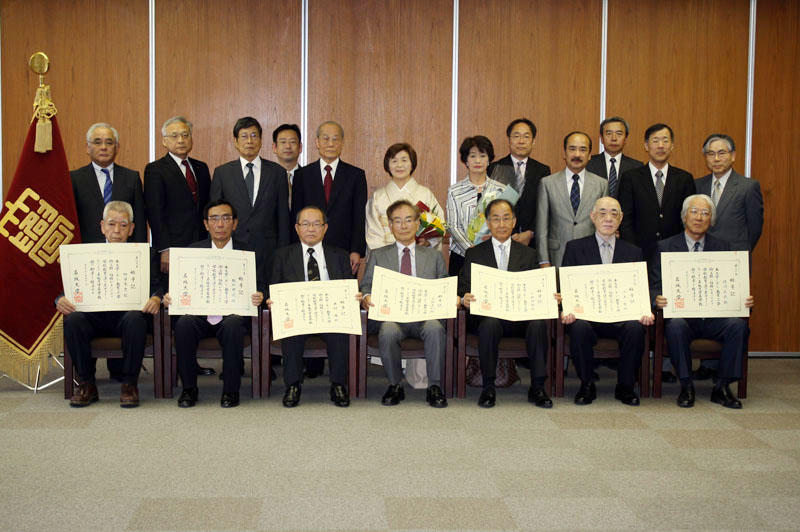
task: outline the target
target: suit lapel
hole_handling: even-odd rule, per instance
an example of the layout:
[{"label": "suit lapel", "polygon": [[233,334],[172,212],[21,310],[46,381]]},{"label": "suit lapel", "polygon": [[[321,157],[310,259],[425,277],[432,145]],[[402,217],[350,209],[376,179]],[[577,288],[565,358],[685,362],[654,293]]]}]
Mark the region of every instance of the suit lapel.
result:
[{"label": "suit lapel", "polygon": [[740,184],[739,175],[732,171],[719,199],[716,207],[717,217],[726,209],[731,200],[736,194],[736,189]]},{"label": "suit lapel", "polygon": [[565,183],[567,174],[565,169],[556,174],[555,184],[556,190],[556,194],[559,198],[558,202],[565,206],[567,212],[574,218],[571,202],[566,190]]},{"label": "suit lapel", "polygon": [[296,249],[292,250],[289,262],[292,268],[292,275],[289,277],[300,281],[305,281],[304,261],[302,244],[297,243]]},{"label": "suit lapel", "polygon": [[263,198],[267,196],[269,190],[273,185],[272,180],[267,177],[265,170],[267,161],[261,157],[261,173],[259,181],[259,188],[255,196],[253,204],[254,208]]},{"label": "suit lapel", "polygon": [[[336,171],[331,188],[331,194],[328,203],[328,208],[333,205],[340,194],[347,184],[346,182],[347,178],[344,166],[340,158]],[[323,198],[324,196],[324,186],[323,188]]]},{"label": "suit lapel", "polygon": [[[579,206],[577,214],[575,216],[576,219],[581,219],[588,218],[589,213],[593,205],[589,205],[590,198],[597,196],[597,190],[596,183],[592,178],[590,180],[587,172],[584,177],[584,184],[583,191],[581,194]],[[571,209],[571,202],[570,207]]]},{"label": "suit lapel", "polygon": [[234,165],[232,173],[233,185],[236,191],[244,200],[242,204],[245,208],[240,210],[237,214],[240,220],[239,226],[244,225],[249,218],[253,208],[249,200],[249,195],[244,180],[245,176],[241,164],[241,160],[237,158],[234,162]]}]

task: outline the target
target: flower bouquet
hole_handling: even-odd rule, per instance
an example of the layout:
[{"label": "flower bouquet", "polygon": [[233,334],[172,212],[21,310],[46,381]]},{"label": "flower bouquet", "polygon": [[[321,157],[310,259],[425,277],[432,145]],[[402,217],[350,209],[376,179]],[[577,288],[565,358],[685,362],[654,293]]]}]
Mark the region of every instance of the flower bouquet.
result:
[{"label": "flower bouquet", "polygon": [[467,237],[476,245],[482,242],[485,236],[490,234],[486,221],[485,212],[487,206],[493,201],[497,199],[505,199],[514,207],[520,196],[512,186],[507,186],[499,193],[492,193],[484,196],[478,201],[476,215],[469,224],[467,228]]},{"label": "flower bouquet", "polygon": [[416,205],[420,211],[420,225],[416,235],[417,240],[437,238],[443,237],[446,232],[446,225],[442,219],[433,211],[423,202],[419,201]]}]

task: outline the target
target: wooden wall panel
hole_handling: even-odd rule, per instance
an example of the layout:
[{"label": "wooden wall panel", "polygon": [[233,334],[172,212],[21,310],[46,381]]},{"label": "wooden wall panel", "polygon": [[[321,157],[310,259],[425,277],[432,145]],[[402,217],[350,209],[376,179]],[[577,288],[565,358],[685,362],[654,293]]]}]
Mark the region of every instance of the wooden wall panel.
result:
[{"label": "wooden wall panel", "polygon": [[[708,173],[701,151],[703,141],[711,132],[725,132],[744,147],[746,123],[747,60],[749,0],[674,0],[666,2],[632,2],[628,0],[609,0],[606,116],[620,115],[630,122],[631,134],[625,153],[640,160],[646,160],[643,135],[647,126],[660,122],[670,125],[675,133],[675,150],[669,161],[699,177]],[[743,170],[743,156],[738,166]]]},{"label": "wooden wall panel", "polygon": [[44,51],[51,59],[51,69],[45,80],[52,88],[52,96],[58,110],[58,119],[70,169],[88,164],[85,137],[86,130],[94,122],[109,122],[118,130],[120,137],[119,164],[139,169],[146,160],[148,151],[148,4],[139,0],[76,0],[68,2],[54,2],[46,0],[21,1],[3,1],[0,5],[0,29],[2,53],[3,191],[7,191],[13,177],[30,121],[33,101],[39,78],[27,67],[29,56],[36,51]]},{"label": "wooden wall panel", "polygon": [[[313,137],[318,123],[330,119],[339,121],[346,131],[342,159],[365,169],[370,191],[386,182],[388,177],[383,168],[383,155],[392,143],[407,141],[416,149],[419,161],[414,178],[431,188],[441,203],[445,201],[449,178],[450,101],[452,69],[452,0],[327,0],[310,2],[309,29],[309,136]],[[311,138],[306,147],[309,163],[319,157]]]},{"label": "wooden wall panel", "polygon": [[194,125],[194,144],[192,156],[207,162],[211,169],[238,156],[233,144],[232,130],[236,120],[244,116],[254,116],[263,127],[262,157],[275,160],[271,145],[271,131],[281,123],[300,123],[301,55],[301,2],[234,0],[223,2],[208,0],[171,0],[156,2],[156,156],[161,157],[166,151],[161,145],[160,126],[167,118],[177,115],[186,116]]},{"label": "wooden wall panel", "polygon": [[800,3],[777,0],[758,0],[757,19],[752,152],[752,175],[760,181],[765,202],[765,223],[763,235],[755,251],[751,290],[757,299],[751,322],[751,350],[800,352],[800,329],[797,324],[800,313],[800,260],[798,230],[800,226],[800,188],[798,184],[794,141],[800,121],[800,75],[796,67],[800,54]]},{"label": "wooden wall panel", "polygon": [[[563,167],[563,136],[571,130],[583,130],[590,134],[597,128],[599,113],[600,76],[601,4],[600,0],[540,0],[528,2],[461,0],[459,12],[458,141],[469,135],[482,134],[492,139],[497,159],[508,153],[507,124],[515,118],[525,115],[535,123],[538,129],[533,154],[534,158],[550,165],[554,172]],[[464,166],[459,162],[459,179],[467,175]]]}]

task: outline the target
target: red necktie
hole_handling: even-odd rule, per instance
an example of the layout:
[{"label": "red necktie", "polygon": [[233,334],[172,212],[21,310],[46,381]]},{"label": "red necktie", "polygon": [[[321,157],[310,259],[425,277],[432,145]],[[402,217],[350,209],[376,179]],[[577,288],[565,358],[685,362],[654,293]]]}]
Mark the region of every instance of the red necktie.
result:
[{"label": "red necktie", "polygon": [[195,177],[189,165],[187,160],[183,160],[182,163],[185,167],[186,171],[186,178],[187,184],[191,192],[194,203],[197,204],[198,199],[197,184]]},{"label": "red necktie", "polygon": [[330,197],[332,185],[331,165],[326,165],[324,168],[326,172],[324,180],[324,189],[326,201],[326,205],[330,201]]},{"label": "red necktie", "polygon": [[403,250],[403,255],[401,261],[400,273],[411,276],[412,274],[411,262],[410,251],[406,246]]}]

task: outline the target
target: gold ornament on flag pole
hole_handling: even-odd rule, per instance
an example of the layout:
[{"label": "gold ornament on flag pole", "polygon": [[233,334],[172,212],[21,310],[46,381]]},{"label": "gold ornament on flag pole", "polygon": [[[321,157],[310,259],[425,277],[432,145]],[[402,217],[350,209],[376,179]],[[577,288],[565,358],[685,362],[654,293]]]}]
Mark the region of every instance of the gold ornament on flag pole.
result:
[{"label": "gold ornament on flag pole", "polygon": [[37,118],[36,135],[34,150],[38,153],[45,153],[52,150],[52,125],[51,118],[57,113],[57,109],[51,99],[50,85],[44,84],[44,75],[49,71],[49,59],[47,55],[42,52],[36,52],[29,58],[29,66],[34,73],[38,74],[39,78],[39,87],[37,88],[35,100],[33,105],[34,111],[32,121]]}]

